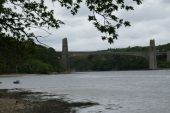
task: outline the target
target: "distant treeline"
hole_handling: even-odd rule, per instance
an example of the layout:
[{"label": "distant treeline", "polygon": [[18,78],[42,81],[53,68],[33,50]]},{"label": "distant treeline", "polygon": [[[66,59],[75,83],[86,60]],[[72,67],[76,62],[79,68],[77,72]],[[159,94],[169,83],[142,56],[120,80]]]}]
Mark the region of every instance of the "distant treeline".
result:
[{"label": "distant treeline", "polygon": [[[123,55],[91,55],[87,56],[80,56],[72,57],[71,64],[73,70],[78,71],[93,71],[93,70],[97,71],[101,71],[118,70],[136,70],[149,69],[149,61],[142,57]],[[122,52],[145,52],[149,51],[149,47],[141,47],[137,46],[135,47],[122,48],[103,50],[104,51]],[[170,68],[170,62],[167,62],[166,57],[164,54],[163,56],[159,56],[157,57],[158,65],[159,68]],[[157,51],[163,52],[170,51],[170,42],[169,44],[161,45],[160,45],[156,47]]]},{"label": "distant treeline", "polygon": [[[52,48],[46,47],[41,45],[37,45],[32,39],[17,39],[9,37],[6,37],[0,36],[0,74],[7,73],[44,73],[59,72],[63,72],[63,69],[60,62],[61,60],[61,52],[57,52]],[[133,70],[148,69],[148,62],[145,58],[133,56],[119,55],[90,55],[86,56],[87,55],[83,56],[70,57],[71,69],[77,71],[99,71],[120,70]],[[106,51],[121,51],[125,52],[134,51],[148,51],[148,47],[140,47],[136,46],[138,47],[131,47],[119,49],[113,49],[103,50]],[[158,67],[163,68],[170,68],[170,62],[166,62],[166,56],[159,56],[158,58],[157,56],[158,63]],[[170,44],[167,44],[163,45],[157,46],[157,51],[170,51]]]},{"label": "distant treeline", "polygon": [[101,56],[95,55],[90,55],[88,56],[82,56],[72,57],[71,62],[71,68],[75,70],[76,71],[101,71],[118,70],[133,70],[148,69],[148,61],[145,59],[141,57],[132,56],[114,55],[99,55]]},{"label": "distant treeline", "polygon": [[0,73],[41,73],[58,72],[62,70],[62,69],[59,62],[60,55],[52,48],[48,48],[40,45],[35,44],[33,40],[30,39],[26,40],[23,39],[19,40],[9,37],[9,38],[1,36],[0,39]]},{"label": "distant treeline", "polygon": [[[104,50],[105,51],[109,51],[107,50],[118,52],[122,52],[120,51],[125,52],[135,51],[139,51],[144,52],[149,51],[149,46],[141,47],[139,46],[131,47],[130,46],[126,48],[120,48],[112,49]],[[163,52],[170,51],[170,43],[167,44],[156,46],[157,51]]]}]

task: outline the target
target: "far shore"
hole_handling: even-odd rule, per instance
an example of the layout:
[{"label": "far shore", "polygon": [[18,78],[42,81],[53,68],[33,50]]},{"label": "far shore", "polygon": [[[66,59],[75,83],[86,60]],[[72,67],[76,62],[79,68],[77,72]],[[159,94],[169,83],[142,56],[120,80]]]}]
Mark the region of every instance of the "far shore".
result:
[{"label": "far shore", "polygon": [[170,70],[170,69],[166,68],[161,68],[154,70],[145,69],[141,70],[143,69],[139,70],[117,70],[103,71],[81,71],[67,72],[63,72],[59,73],[55,72],[49,73],[43,73],[45,74],[41,73],[31,73],[33,74],[25,73],[8,73],[0,74],[0,77],[4,77],[8,76],[9,77],[18,76],[22,76],[25,75],[23,76],[29,75],[33,76],[42,75],[55,75],[64,74],[62,75],[67,74],[79,73],[92,72],[109,72],[113,71],[114,72],[115,71],[120,72],[121,71],[125,72],[128,71],[126,72],[131,71],[157,71],[166,70]]}]

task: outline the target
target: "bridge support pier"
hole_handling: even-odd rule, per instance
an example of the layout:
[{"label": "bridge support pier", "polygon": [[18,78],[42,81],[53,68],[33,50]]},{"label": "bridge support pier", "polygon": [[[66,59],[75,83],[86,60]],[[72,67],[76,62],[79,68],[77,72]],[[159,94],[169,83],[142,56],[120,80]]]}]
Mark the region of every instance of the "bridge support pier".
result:
[{"label": "bridge support pier", "polygon": [[150,40],[150,44],[149,53],[149,69],[153,70],[157,69],[157,65],[156,52],[155,41],[154,40]]},{"label": "bridge support pier", "polygon": [[68,46],[67,38],[64,38],[62,41],[62,60],[61,58],[62,67],[63,67],[65,72],[68,73],[70,72],[70,63],[69,59]]},{"label": "bridge support pier", "polygon": [[167,51],[167,61],[169,61],[170,63],[170,51]]}]

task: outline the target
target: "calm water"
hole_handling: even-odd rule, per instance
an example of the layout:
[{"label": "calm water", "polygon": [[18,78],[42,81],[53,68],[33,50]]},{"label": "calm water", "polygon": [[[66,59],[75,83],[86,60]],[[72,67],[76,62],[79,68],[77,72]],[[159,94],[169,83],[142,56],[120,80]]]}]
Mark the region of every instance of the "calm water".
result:
[{"label": "calm water", "polygon": [[[78,111],[81,113],[170,113],[170,70],[160,70],[162,71],[156,70],[158,71],[125,71],[103,72],[89,72],[79,73],[60,75],[27,75],[11,77],[0,77],[0,81],[3,82],[0,86],[1,89],[22,88],[30,90],[35,91],[47,92],[51,94],[57,94],[56,99],[61,97],[67,100],[72,101],[89,101],[98,102],[100,105],[95,106],[87,108],[83,108]],[[22,84],[13,84],[13,80],[20,80]]]}]

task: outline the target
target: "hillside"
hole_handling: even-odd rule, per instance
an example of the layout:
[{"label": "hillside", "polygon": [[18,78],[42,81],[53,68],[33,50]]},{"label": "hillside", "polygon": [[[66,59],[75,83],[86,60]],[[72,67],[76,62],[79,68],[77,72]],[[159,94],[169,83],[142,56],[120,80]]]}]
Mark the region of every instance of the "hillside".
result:
[{"label": "hillside", "polygon": [[[71,65],[74,70],[79,71],[101,71],[118,70],[138,70],[149,69],[149,65],[148,60],[145,59],[145,58],[133,56],[127,55],[99,55],[101,56],[95,55],[91,55],[87,56],[81,56],[73,57],[72,60]],[[111,52],[109,51],[118,52],[145,52],[149,51],[149,47],[143,47],[135,46],[137,47],[120,48],[104,50],[101,51],[106,51]],[[157,57],[158,65],[159,68],[170,68],[170,62],[167,62],[166,60],[166,56],[162,55],[164,56],[159,56]],[[157,51],[163,52],[170,51],[170,43],[167,44],[156,46]]]},{"label": "hillside", "polygon": [[23,40],[17,40],[13,38],[5,38],[1,37],[0,40],[0,73],[41,73],[58,72],[62,70],[59,61],[60,55],[52,48],[48,48],[44,46],[35,44],[31,39],[26,40],[22,39]]},{"label": "hillside", "polygon": [[[120,48],[111,49],[107,49],[110,51],[120,52],[124,52],[137,51],[142,51],[140,52],[145,51],[149,51],[149,46],[139,47],[141,46],[136,46],[134,47]],[[162,45],[160,45],[156,46],[157,51],[163,52],[170,51],[170,43]],[[107,51],[107,50],[103,50],[106,51]]]},{"label": "hillside", "polygon": [[[0,74],[7,73],[47,73],[56,72],[60,72],[64,71],[60,63],[61,56],[61,52],[56,52],[53,48],[49,47],[46,47],[42,45],[35,44],[33,40],[30,39],[26,40],[22,39],[18,40],[15,39],[10,37],[8,38],[3,38],[3,36],[1,36],[0,41]],[[71,57],[70,60],[71,65],[71,69],[77,71],[100,71],[119,70],[133,70],[148,69],[148,62],[145,58],[133,56],[121,55],[90,55],[88,56],[81,56]],[[121,51],[125,52],[134,51],[148,51],[148,47],[140,47],[136,46],[136,47],[121,48],[104,50],[105,51],[117,51],[121,52]],[[170,62],[166,62],[166,56],[160,56],[157,58],[158,62],[158,66],[161,68],[170,68]],[[157,46],[157,51],[170,51],[170,42],[169,44],[161,45]]]}]

